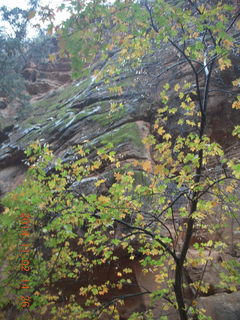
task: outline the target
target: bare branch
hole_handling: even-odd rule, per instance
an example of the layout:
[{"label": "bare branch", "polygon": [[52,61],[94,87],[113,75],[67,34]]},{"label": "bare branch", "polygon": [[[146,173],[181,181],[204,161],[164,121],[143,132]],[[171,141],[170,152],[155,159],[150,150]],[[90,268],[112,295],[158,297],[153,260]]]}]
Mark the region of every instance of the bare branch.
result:
[{"label": "bare branch", "polygon": [[173,258],[177,263],[178,259],[178,258],[174,252],[160,239],[158,237],[157,239],[155,234],[149,231],[144,228],[139,227],[135,226],[132,225],[124,221],[117,219],[115,219],[115,221],[123,225],[124,225],[133,230],[138,230],[145,234],[150,236],[151,238],[156,240]]},{"label": "bare branch", "polygon": [[154,22],[152,14],[152,10],[149,6],[147,0],[145,0],[145,3],[144,4],[147,11],[149,15],[150,21],[150,23],[153,29],[157,34],[159,31],[157,27]]},{"label": "bare branch", "polygon": [[240,16],[240,10],[239,10],[236,15],[235,17],[230,24],[226,30],[227,33],[233,26],[236,21]]}]

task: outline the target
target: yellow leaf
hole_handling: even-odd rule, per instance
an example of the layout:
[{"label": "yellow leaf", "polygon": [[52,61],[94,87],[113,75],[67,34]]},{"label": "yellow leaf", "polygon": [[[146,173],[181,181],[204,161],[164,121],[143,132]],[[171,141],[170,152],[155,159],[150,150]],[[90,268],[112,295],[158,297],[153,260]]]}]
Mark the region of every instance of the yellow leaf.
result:
[{"label": "yellow leaf", "polygon": [[159,274],[155,276],[155,280],[157,283],[161,283],[164,279],[166,276],[164,273],[160,273],[162,274]]},{"label": "yellow leaf", "polygon": [[211,247],[213,245],[213,241],[211,240],[210,239],[207,243],[207,245]]},{"label": "yellow leaf", "polygon": [[205,7],[203,4],[199,6],[199,10],[201,14],[204,13]]},{"label": "yellow leaf", "polygon": [[229,289],[233,292],[237,292],[237,289],[235,285],[230,285],[230,288]]},{"label": "yellow leaf", "polygon": [[152,249],[151,251],[151,255],[154,255],[152,256],[157,255],[159,254],[159,250],[155,248],[156,249]]},{"label": "yellow leaf", "polygon": [[196,260],[192,260],[190,264],[191,264],[192,267],[197,267],[198,266],[198,262]]},{"label": "yellow leaf", "polygon": [[138,212],[137,217],[138,220],[143,220],[145,218],[140,214]]},{"label": "yellow leaf", "polygon": [[76,152],[82,156],[86,155],[85,154],[85,153],[81,147],[80,149]]},{"label": "yellow leaf", "polygon": [[179,97],[181,100],[184,96],[184,93],[182,92],[179,93]]},{"label": "yellow leaf", "polygon": [[123,286],[121,285],[123,284],[119,283],[115,286],[120,290],[121,290]]},{"label": "yellow leaf", "polygon": [[136,160],[133,161],[133,166],[136,167],[139,165],[139,162]]},{"label": "yellow leaf", "polygon": [[128,248],[128,242],[121,242],[122,247],[124,250],[127,246]]},{"label": "yellow leaf", "polygon": [[165,133],[165,131],[163,127],[160,127],[157,132],[158,132],[159,135],[161,135]]},{"label": "yellow leaf", "polygon": [[52,63],[56,61],[56,55],[54,54],[50,54],[49,57],[49,59]]},{"label": "yellow leaf", "polygon": [[227,186],[225,190],[227,190],[225,191],[230,193],[234,190],[233,186],[229,186],[231,185]]},{"label": "yellow leaf", "polygon": [[171,134],[167,133],[165,134],[164,134],[163,138],[168,141],[169,140],[171,139]]},{"label": "yellow leaf", "polygon": [[110,199],[108,197],[101,195],[100,195],[98,199],[102,204],[104,204],[109,203]]},{"label": "yellow leaf", "polygon": [[181,86],[177,83],[174,87],[174,89],[177,93],[179,91],[180,87]]},{"label": "yellow leaf", "polygon": [[213,201],[211,202],[212,206],[212,207],[216,207],[218,204],[218,202],[217,201]]},{"label": "yellow leaf", "polygon": [[44,209],[46,205],[44,202],[42,203],[40,203],[38,207],[41,209]]},{"label": "yellow leaf", "polygon": [[169,305],[165,304],[167,305],[163,305],[162,309],[163,307],[163,311],[164,309],[165,311],[169,310],[170,306],[169,308]]},{"label": "yellow leaf", "polygon": [[187,109],[188,106],[187,105],[185,102],[182,102],[180,106],[184,109]]},{"label": "yellow leaf", "polygon": [[167,83],[162,87],[166,90],[168,90],[170,87],[169,83]]},{"label": "yellow leaf", "polygon": [[230,67],[231,67],[232,64],[230,59],[226,59],[220,58],[218,61],[220,70],[222,71]]},{"label": "yellow leaf", "polygon": [[9,208],[5,208],[3,214],[8,214],[10,210]]},{"label": "yellow leaf", "polygon": [[108,293],[108,291],[109,291],[107,287],[103,287],[101,291],[99,291],[99,295],[105,295],[103,294]]},{"label": "yellow leaf", "polygon": [[240,86],[240,78],[237,79],[233,81],[232,82],[233,86]]},{"label": "yellow leaf", "polygon": [[226,48],[229,49],[233,46],[233,42],[227,39],[223,40],[223,42]]},{"label": "yellow leaf", "polygon": [[152,162],[148,160],[144,162],[143,162],[142,166],[145,171],[150,172],[152,167],[151,163]]},{"label": "yellow leaf", "polygon": [[102,179],[98,180],[95,184],[96,187],[100,186],[102,184],[107,180],[105,179]]},{"label": "yellow leaf", "polygon": [[193,299],[192,304],[194,307],[197,306],[197,302],[198,301],[194,300]]},{"label": "yellow leaf", "polygon": [[156,165],[154,168],[154,174],[162,174],[164,170],[164,166],[162,165]]},{"label": "yellow leaf", "polygon": [[194,122],[187,119],[186,122],[187,124],[194,127],[195,125],[195,123]]},{"label": "yellow leaf", "polygon": [[232,104],[232,108],[235,109],[240,109],[240,101],[236,101]]},{"label": "yellow leaf", "polygon": [[118,160],[116,163],[116,168],[119,168],[120,166],[120,162]]},{"label": "yellow leaf", "polygon": [[114,173],[114,177],[115,177],[117,181],[120,181],[122,177],[123,176],[119,173]]},{"label": "yellow leaf", "polygon": [[129,274],[127,273],[132,273],[132,269],[128,268],[126,268],[122,270],[124,271],[122,272]]},{"label": "yellow leaf", "polygon": [[198,32],[194,32],[192,36],[193,38],[197,38],[199,35],[199,33]]}]

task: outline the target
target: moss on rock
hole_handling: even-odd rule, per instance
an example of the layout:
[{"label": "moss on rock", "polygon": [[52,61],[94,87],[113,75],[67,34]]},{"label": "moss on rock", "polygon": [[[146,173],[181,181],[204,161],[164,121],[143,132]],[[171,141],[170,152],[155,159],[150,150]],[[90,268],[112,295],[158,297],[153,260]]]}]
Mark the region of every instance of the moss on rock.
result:
[{"label": "moss on rock", "polygon": [[108,133],[104,134],[101,139],[102,143],[106,142],[106,143],[110,142],[116,147],[124,143],[131,142],[135,146],[140,149],[144,148],[137,124],[134,122],[130,122],[125,124],[124,124],[118,128],[115,129]]}]

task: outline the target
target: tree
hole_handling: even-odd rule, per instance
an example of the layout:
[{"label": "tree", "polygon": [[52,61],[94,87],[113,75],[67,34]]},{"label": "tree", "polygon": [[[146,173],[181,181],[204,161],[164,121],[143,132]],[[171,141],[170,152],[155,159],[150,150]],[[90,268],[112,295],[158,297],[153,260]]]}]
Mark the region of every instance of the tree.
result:
[{"label": "tree", "polygon": [[[38,28],[38,35],[34,38],[30,38],[28,33],[31,22],[37,13],[39,2],[38,0],[33,1],[29,1],[29,7],[25,10],[18,7],[11,9],[9,9],[5,6],[0,7],[0,12],[2,28],[0,30],[0,42],[1,46],[0,55],[0,84],[1,88],[0,92],[0,96],[4,98],[7,103],[13,101],[14,99],[23,106],[27,104],[29,100],[29,97],[26,91],[22,72],[27,63],[32,62],[40,63],[44,59],[48,58],[48,56],[52,51],[56,51],[54,44],[53,37],[48,36],[42,29],[39,24],[33,27]],[[43,10],[39,12],[40,19],[47,19],[40,15],[49,15]]]},{"label": "tree", "polygon": [[10,101],[14,98],[18,97],[20,98],[26,98],[26,95],[24,93],[25,87],[20,74],[22,67],[26,63],[23,51],[23,42],[25,41],[27,33],[27,28],[29,20],[29,13],[34,9],[27,10],[23,10],[19,8],[9,9],[5,6],[2,6],[0,9],[2,23],[8,24],[9,29],[8,33],[3,27],[0,33],[1,49],[0,56],[1,62],[0,66],[1,78],[1,96],[5,97]]},{"label": "tree", "polygon": [[[222,252],[228,244],[222,239],[194,240],[198,234],[203,235],[208,231],[214,235],[231,214],[234,218],[239,207],[239,189],[240,167],[238,159],[227,159],[220,144],[210,140],[207,132],[209,99],[213,85],[214,73],[231,67],[231,54],[238,50],[239,38],[239,15],[232,5],[219,2],[165,1],[160,0],[155,2],[117,1],[111,4],[104,1],[83,2],[69,1],[68,9],[73,16],[63,25],[61,46],[63,50],[69,49],[75,71],[75,76],[79,76],[82,67],[92,61],[103,61],[94,66],[96,76],[107,81],[127,68],[138,69],[150,53],[171,46],[179,58],[159,74],[157,78],[160,82],[162,75],[183,65],[189,69],[190,81],[161,82],[160,105],[153,133],[144,139],[145,144],[153,150],[154,161],[139,161],[123,167],[111,144],[98,149],[96,158],[90,158],[91,145],[81,146],[74,149],[76,157],[69,163],[54,158],[46,145],[42,147],[36,142],[27,152],[30,164],[29,177],[22,186],[4,200],[5,212],[1,217],[5,230],[1,238],[5,245],[1,252],[2,259],[8,259],[3,274],[9,274],[14,268],[9,249],[15,254],[18,249],[18,231],[13,220],[23,212],[29,212],[32,220],[30,237],[35,249],[31,257],[32,265],[29,291],[34,299],[30,310],[39,309],[43,314],[51,310],[53,319],[98,319],[105,313],[112,319],[119,319],[118,310],[122,300],[127,299],[127,294],[121,294],[123,288],[133,281],[131,277],[132,270],[128,267],[116,272],[117,281],[91,279],[87,285],[80,286],[80,295],[76,292],[71,296],[65,295],[60,283],[66,281],[73,283],[83,275],[93,275],[95,270],[117,261],[121,250],[126,253],[130,262],[139,256],[144,273],[161,268],[161,272],[156,277],[157,289],[152,292],[147,291],[130,293],[135,296],[145,294],[151,296],[153,303],[161,299],[163,310],[175,309],[180,319],[209,319],[197,305],[197,298],[200,293],[207,293],[209,285],[203,278],[212,251]],[[104,194],[77,191],[74,186],[98,171],[106,163],[116,165],[113,173],[115,180]],[[236,260],[221,264],[225,268],[219,285],[235,292],[239,279]],[[2,281],[5,298],[16,291],[15,285],[9,285],[15,276],[20,282],[25,276],[16,270]],[[188,268],[202,265],[202,278],[197,281],[188,282]],[[129,319],[154,319],[150,307],[148,311],[132,314]],[[233,88],[233,108],[239,109],[239,98]],[[215,170],[208,170],[216,160],[219,165]],[[240,131],[238,125],[232,134],[239,137]],[[145,183],[138,183],[139,169]],[[94,184],[99,188],[105,181],[100,179]],[[173,91],[177,96],[177,104],[171,100]],[[170,124],[174,116],[176,127],[172,130]],[[193,293],[190,299],[186,296],[187,288]],[[109,298],[110,290],[119,293]],[[239,79],[235,79],[232,85],[239,86]],[[216,215],[220,219],[218,224],[212,218]],[[191,255],[190,248],[196,252],[198,257]],[[160,319],[168,319],[166,314]],[[58,309],[53,305],[58,302]]]}]

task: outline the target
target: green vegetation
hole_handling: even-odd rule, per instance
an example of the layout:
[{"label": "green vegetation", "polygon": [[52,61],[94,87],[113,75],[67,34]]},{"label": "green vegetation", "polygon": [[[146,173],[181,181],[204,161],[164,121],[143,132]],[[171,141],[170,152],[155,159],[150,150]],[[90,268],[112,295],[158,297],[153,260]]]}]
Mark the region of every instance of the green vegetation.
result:
[{"label": "green vegetation", "polygon": [[101,140],[105,143],[111,143],[116,147],[122,145],[120,144],[132,143],[132,148],[136,147],[140,150],[144,150],[144,146],[141,140],[139,130],[136,123],[134,122],[130,123],[124,124],[118,128],[114,129],[111,133],[112,134],[106,133],[103,137],[102,135]]}]

